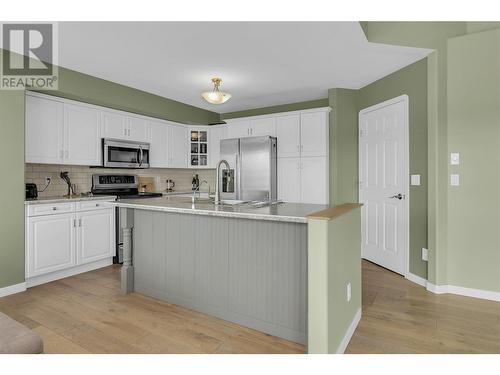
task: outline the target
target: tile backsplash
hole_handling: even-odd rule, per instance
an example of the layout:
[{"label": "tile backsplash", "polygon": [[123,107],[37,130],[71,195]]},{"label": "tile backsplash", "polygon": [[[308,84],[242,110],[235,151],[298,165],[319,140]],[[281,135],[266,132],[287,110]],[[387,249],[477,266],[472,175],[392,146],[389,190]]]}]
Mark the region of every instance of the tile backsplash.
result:
[{"label": "tile backsplash", "polygon": [[[99,173],[112,173],[135,174],[142,177],[155,177],[156,191],[163,192],[166,188],[166,180],[171,178],[175,183],[174,191],[191,191],[191,183],[193,174],[198,174],[200,181],[206,180],[213,192],[215,185],[215,169],[162,169],[158,168],[144,169],[119,169],[91,168],[87,166],[55,165],[43,164],[25,164],[25,183],[35,183],[38,188],[40,197],[55,197],[67,194],[67,184],[59,177],[60,171],[68,171],[72,183],[76,186],[75,191],[77,194],[87,192],[91,190],[92,180],[92,174]],[[51,184],[45,191],[41,192],[45,186],[45,177],[51,177]],[[206,184],[202,184],[200,191],[208,191]]]}]

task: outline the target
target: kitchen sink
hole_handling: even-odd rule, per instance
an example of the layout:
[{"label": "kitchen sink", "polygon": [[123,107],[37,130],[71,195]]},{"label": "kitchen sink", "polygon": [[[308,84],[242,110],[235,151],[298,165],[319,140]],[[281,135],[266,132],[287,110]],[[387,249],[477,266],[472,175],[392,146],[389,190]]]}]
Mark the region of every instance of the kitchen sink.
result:
[{"label": "kitchen sink", "polygon": [[220,204],[225,205],[229,205],[231,206],[236,205],[240,205],[248,203],[248,201],[240,200],[222,200],[221,199]]}]

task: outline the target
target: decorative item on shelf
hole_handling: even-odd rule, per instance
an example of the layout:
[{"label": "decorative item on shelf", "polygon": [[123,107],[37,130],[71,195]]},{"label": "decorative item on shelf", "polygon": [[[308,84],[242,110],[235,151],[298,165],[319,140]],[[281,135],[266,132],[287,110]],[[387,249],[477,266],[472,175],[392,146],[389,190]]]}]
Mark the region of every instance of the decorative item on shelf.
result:
[{"label": "decorative item on shelf", "polygon": [[214,87],[212,91],[204,92],[201,94],[204,99],[208,102],[212,104],[222,104],[224,103],[231,98],[232,95],[228,93],[224,92],[219,89],[222,79],[218,77],[212,78],[212,80]]},{"label": "decorative item on shelf", "polygon": [[173,180],[169,179],[167,180],[166,181],[166,191],[171,192],[175,186],[175,182]]}]

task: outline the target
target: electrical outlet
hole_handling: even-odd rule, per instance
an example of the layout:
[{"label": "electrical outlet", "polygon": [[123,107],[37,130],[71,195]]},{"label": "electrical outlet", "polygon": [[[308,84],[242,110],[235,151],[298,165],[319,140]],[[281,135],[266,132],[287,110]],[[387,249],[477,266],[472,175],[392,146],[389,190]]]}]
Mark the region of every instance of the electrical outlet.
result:
[{"label": "electrical outlet", "polygon": [[424,261],[428,261],[428,249],[424,248],[422,248],[422,260]]},{"label": "electrical outlet", "polygon": [[45,178],[45,184],[48,185],[51,180],[51,177],[47,176]]},{"label": "electrical outlet", "polygon": [[346,287],[346,292],[347,302],[350,302],[351,300],[351,283],[349,282]]}]

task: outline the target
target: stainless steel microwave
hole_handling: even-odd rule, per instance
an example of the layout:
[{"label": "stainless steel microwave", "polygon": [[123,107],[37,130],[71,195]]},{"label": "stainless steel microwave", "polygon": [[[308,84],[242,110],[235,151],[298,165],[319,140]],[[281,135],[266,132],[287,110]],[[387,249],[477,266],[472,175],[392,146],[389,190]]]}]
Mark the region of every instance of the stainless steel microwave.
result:
[{"label": "stainless steel microwave", "polygon": [[104,138],[103,141],[103,166],[113,168],[149,168],[150,164],[149,160],[150,158],[150,144],[148,143],[123,140]]}]

